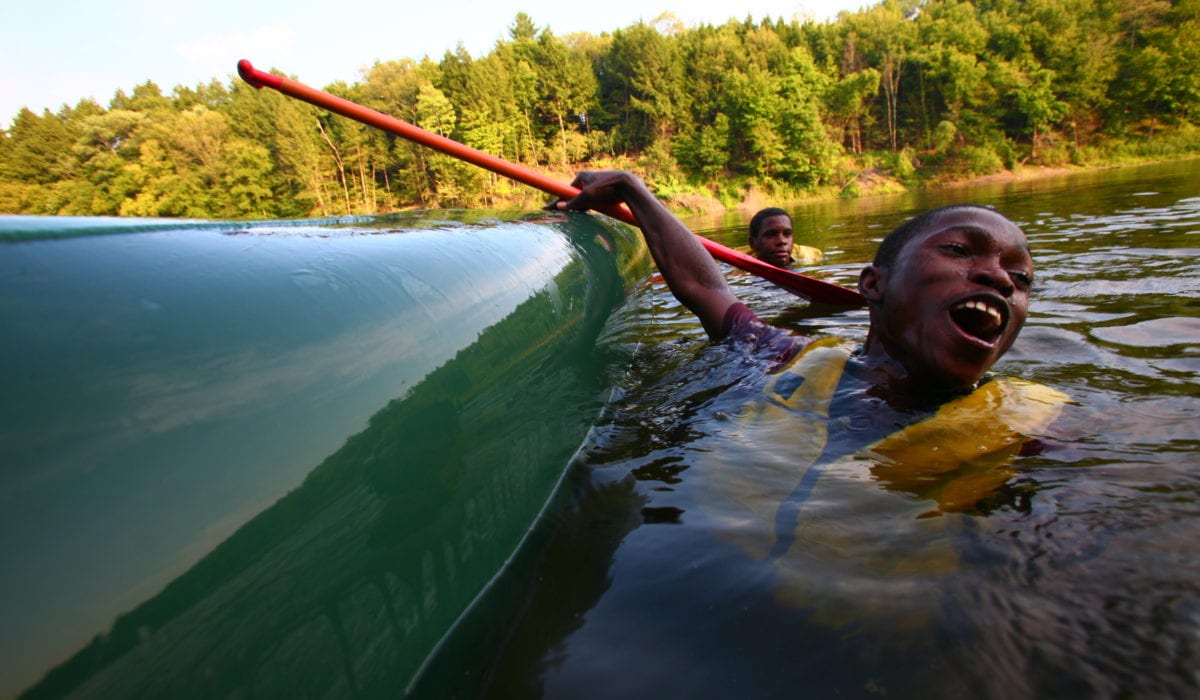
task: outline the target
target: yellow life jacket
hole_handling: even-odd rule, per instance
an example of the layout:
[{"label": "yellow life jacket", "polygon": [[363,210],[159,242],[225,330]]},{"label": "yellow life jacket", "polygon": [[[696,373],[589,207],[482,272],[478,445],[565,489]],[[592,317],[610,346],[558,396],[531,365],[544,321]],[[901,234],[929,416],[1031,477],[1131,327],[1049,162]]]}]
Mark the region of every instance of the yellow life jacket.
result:
[{"label": "yellow life jacket", "polygon": [[943,519],[929,516],[970,510],[1014,475],[1007,465],[1028,439],[1042,433],[1058,416],[1069,397],[1049,387],[1020,379],[997,377],[939,407],[935,413],[847,455],[826,455],[831,405],[853,347],[846,340],[831,338],[812,342],[786,366],[769,377],[762,396],[729,423],[711,466],[703,472],[698,498],[722,539],[731,541],[757,561],[768,562],[779,576],[776,597],[793,606],[814,608],[832,625],[885,609],[893,615],[928,609],[929,588],[901,582],[926,579],[957,567],[958,555],[945,536]]},{"label": "yellow life jacket", "polygon": [[[892,490],[918,491],[935,499],[941,511],[966,511],[1010,476],[1000,469],[1010,461],[1026,438],[1040,434],[1057,418],[1069,397],[1055,389],[1021,379],[996,376],[972,391],[941,405],[934,414],[869,445],[859,455],[877,463],[871,474]],[[831,338],[815,341],[770,379],[765,391],[767,397],[745,420],[779,420],[783,411],[817,420],[803,429],[814,448],[825,445],[830,404],[851,352],[844,340]],[[930,489],[931,482],[946,474],[950,477],[939,488]]]}]

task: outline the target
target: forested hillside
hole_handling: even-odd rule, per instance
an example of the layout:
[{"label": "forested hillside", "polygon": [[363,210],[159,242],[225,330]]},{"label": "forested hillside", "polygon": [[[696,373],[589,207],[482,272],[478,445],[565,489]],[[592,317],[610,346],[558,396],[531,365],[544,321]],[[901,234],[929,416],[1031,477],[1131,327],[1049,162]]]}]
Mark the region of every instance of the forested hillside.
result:
[{"label": "forested hillside", "polygon": [[[1023,165],[1089,164],[1200,153],[1200,0],[890,0],[827,23],[770,20],[685,27],[668,17],[607,32],[560,36],[521,13],[490,53],[475,58],[460,48],[437,59],[392,58],[379,61],[356,82],[317,86],[488,152],[565,177],[581,167],[635,168],[665,194],[698,192],[734,205],[752,186],[783,202],[813,192],[854,194],[861,173],[878,173],[905,185],[1002,171]],[[87,99],[54,113],[21,110],[0,138],[0,213],[257,218],[385,212],[407,207],[526,206],[544,196],[375,130],[232,78],[166,92],[149,81],[104,106]]]}]

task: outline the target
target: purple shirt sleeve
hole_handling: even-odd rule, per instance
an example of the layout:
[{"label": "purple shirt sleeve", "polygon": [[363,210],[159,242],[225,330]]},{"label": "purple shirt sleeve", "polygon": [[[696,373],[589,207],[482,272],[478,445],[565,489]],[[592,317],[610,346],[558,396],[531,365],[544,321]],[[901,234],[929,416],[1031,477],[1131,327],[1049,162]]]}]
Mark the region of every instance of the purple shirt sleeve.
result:
[{"label": "purple shirt sleeve", "polygon": [[756,354],[763,353],[773,361],[782,363],[790,359],[807,344],[808,339],[765,323],[743,303],[739,302],[730,306],[725,315],[722,326],[725,341],[746,347]]},{"label": "purple shirt sleeve", "polygon": [[753,324],[765,326],[766,324],[758,317],[742,302],[737,302],[730,306],[725,315],[722,326],[723,337],[730,337],[739,334]]}]

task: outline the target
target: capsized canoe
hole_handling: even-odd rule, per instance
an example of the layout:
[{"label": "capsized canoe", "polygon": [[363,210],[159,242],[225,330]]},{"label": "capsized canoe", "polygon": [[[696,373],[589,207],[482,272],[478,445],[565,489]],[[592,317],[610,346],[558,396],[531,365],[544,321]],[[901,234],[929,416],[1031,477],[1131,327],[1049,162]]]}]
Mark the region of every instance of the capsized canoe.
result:
[{"label": "capsized canoe", "polygon": [[[596,343],[604,322],[651,265],[636,231],[601,218],[579,215],[542,220],[496,214],[435,212],[351,220],[239,223],[0,217],[0,571],[0,695],[121,697],[394,695],[408,688],[449,695],[472,674],[469,655],[491,643],[484,631],[503,628],[507,564],[521,557],[611,388],[612,354]],[[437,649],[464,656],[435,662]]]}]

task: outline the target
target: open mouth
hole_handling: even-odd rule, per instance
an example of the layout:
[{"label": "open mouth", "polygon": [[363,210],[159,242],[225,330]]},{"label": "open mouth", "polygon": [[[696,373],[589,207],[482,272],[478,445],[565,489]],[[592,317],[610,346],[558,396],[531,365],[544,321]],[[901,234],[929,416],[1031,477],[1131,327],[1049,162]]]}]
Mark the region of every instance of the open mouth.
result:
[{"label": "open mouth", "polygon": [[950,309],[950,316],[953,322],[966,334],[987,344],[992,344],[999,338],[1007,323],[1007,309],[1003,306],[979,298],[958,303]]}]

